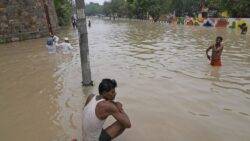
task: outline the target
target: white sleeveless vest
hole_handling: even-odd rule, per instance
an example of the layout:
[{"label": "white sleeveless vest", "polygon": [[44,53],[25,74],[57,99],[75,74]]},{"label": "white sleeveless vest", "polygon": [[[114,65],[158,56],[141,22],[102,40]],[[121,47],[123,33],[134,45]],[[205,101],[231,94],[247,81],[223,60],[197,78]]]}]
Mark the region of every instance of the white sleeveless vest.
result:
[{"label": "white sleeveless vest", "polygon": [[96,97],[98,95],[95,95],[88,104],[84,107],[83,112],[82,128],[83,130],[83,141],[99,141],[99,137],[101,133],[105,120],[102,120],[98,119],[95,112],[96,106],[99,102],[103,101],[105,99],[98,100],[97,102]]}]

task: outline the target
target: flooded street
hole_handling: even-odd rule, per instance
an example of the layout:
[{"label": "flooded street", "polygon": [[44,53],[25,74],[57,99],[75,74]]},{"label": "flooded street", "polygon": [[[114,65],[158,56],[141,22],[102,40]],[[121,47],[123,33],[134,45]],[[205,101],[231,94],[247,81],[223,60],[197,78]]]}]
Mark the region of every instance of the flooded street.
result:
[{"label": "flooded street", "polygon": [[[118,81],[117,100],[122,102],[132,122],[132,128],[124,132],[116,141],[202,141],[250,141],[250,34],[244,36],[238,31],[222,28],[212,28],[180,26],[175,26],[157,23],[152,23],[128,21],[114,21],[91,19],[92,27],[88,29],[89,40],[90,62],[94,87],[85,88],[81,87],[81,70],[77,30],[70,29],[64,29],[57,35],[62,39],[67,36],[75,49],[71,54],[65,55],[58,53],[49,55],[45,46],[46,38],[31,40],[0,45],[0,141],[34,141],[68,141],[74,137],[81,141],[81,111],[87,96],[91,93],[97,94],[98,83],[104,78],[112,78]],[[215,68],[210,66],[205,54],[207,47],[213,43],[217,35],[221,35],[225,46],[222,56],[222,68]],[[110,118],[108,124],[115,120]]]}]

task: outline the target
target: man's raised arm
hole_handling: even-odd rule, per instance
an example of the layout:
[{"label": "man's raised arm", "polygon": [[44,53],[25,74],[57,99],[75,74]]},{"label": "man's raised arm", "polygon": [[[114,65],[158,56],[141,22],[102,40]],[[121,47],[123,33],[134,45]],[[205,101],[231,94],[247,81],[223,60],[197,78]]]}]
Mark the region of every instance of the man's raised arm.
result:
[{"label": "man's raised arm", "polygon": [[131,127],[131,123],[129,118],[125,112],[124,111],[124,110],[119,109],[115,104],[110,102],[109,111],[112,116],[119,122],[125,127],[123,128],[129,128]]}]

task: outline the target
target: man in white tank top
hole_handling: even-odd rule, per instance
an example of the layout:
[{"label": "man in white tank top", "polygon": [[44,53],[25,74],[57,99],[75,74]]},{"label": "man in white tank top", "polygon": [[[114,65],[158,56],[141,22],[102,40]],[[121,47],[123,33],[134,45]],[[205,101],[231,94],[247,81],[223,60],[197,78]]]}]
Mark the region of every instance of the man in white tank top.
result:
[{"label": "man in white tank top", "polygon": [[[131,124],[129,118],[125,112],[122,107],[122,105],[120,102],[116,102],[114,101],[116,94],[115,89],[117,86],[117,84],[115,80],[107,79],[103,79],[99,86],[99,95],[92,95],[88,96],[85,106],[83,110],[83,122],[82,126],[83,130],[83,141],[110,141],[118,136],[123,133],[124,130],[131,127]],[[113,116],[116,120],[116,122],[115,122],[105,129],[103,129],[103,125],[108,116]]]}]

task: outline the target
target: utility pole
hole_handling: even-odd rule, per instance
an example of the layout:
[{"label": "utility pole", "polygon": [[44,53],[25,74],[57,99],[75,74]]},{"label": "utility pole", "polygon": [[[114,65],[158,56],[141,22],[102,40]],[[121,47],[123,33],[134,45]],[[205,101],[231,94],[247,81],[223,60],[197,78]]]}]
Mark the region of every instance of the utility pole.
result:
[{"label": "utility pole", "polygon": [[84,0],[76,0],[77,16],[77,25],[79,38],[80,54],[81,59],[82,77],[82,82],[83,86],[91,86],[93,85],[93,81],[91,79],[91,73],[90,68],[89,55],[88,40],[88,36],[86,22],[86,18],[84,8],[85,10],[85,5]]},{"label": "utility pole", "polygon": [[50,20],[48,7],[47,2],[46,4],[45,0],[42,0],[42,2],[43,4],[46,17],[48,29],[50,34],[51,32],[53,35],[53,32],[51,22]]}]

